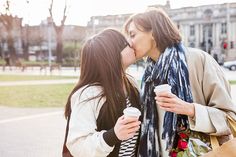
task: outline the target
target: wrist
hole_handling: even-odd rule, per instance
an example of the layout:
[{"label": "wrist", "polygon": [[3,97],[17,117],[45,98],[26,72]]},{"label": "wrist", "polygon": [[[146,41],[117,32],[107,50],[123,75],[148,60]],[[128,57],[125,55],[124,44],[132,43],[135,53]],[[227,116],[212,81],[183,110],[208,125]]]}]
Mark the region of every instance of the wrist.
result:
[{"label": "wrist", "polygon": [[195,116],[195,107],[193,103],[189,103],[188,106],[189,106],[189,110],[188,115],[190,118],[194,118]]},{"label": "wrist", "polygon": [[109,130],[108,131],[103,133],[103,137],[106,143],[110,146],[113,146],[117,143],[122,141],[120,140],[119,139],[116,135],[115,130],[114,132],[114,128],[113,128]]}]

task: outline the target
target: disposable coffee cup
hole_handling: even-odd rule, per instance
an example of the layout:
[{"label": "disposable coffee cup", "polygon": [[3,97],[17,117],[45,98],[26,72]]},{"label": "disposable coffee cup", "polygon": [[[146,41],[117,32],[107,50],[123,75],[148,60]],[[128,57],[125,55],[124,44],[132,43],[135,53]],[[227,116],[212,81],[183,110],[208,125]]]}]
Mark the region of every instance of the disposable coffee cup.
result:
[{"label": "disposable coffee cup", "polygon": [[139,117],[141,114],[141,112],[139,111],[140,110],[134,107],[128,107],[124,109],[123,112],[124,116],[127,117],[135,117],[139,118]]},{"label": "disposable coffee cup", "polygon": [[159,85],[154,88],[154,92],[156,93],[165,92],[171,93],[171,86],[167,84],[161,84],[163,85]]}]

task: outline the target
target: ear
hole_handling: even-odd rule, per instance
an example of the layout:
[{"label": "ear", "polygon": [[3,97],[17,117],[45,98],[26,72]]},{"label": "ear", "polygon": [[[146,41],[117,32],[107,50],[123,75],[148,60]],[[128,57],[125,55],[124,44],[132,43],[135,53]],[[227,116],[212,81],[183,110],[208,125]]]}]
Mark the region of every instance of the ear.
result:
[{"label": "ear", "polygon": [[156,46],[156,41],[153,35],[153,33],[151,33],[151,37],[152,45],[155,46]]},{"label": "ear", "polygon": [[155,40],[152,30],[151,33],[151,39],[155,41]]},{"label": "ear", "polygon": [[156,45],[156,41],[154,37],[153,31],[151,31],[151,39]]}]

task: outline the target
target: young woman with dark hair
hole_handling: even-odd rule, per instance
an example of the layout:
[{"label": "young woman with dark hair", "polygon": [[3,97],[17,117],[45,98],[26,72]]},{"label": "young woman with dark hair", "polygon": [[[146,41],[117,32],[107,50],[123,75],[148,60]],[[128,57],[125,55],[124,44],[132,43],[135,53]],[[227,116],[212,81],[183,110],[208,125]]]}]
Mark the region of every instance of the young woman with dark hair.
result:
[{"label": "young woman with dark hair", "polygon": [[94,36],[85,43],[82,49],[81,67],[80,78],[78,83],[69,96],[65,109],[65,117],[70,119],[66,146],[72,155],[78,157],[93,157],[97,156],[102,157],[135,156],[139,132],[140,122],[137,118],[128,118],[123,116],[123,111],[126,107],[131,106],[140,109],[139,93],[133,81],[125,73],[126,68],[131,64],[135,62],[135,57],[134,52],[125,38],[121,33],[113,29],[107,29]]}]

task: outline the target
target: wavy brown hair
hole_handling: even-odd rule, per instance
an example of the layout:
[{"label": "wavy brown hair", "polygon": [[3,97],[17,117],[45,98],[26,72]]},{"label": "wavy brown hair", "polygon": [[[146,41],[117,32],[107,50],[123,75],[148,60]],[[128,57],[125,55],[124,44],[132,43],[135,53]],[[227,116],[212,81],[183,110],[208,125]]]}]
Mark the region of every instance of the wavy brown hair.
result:
[{"label": "wavy brown hair", "polygon": [[87,85],[87,87],[91,86],[96,85],[102,86],[103,92],[90,100],[99,97],[106,97],[106,102],[102,105],[103,113],[109,112],[111,116],[111,120],[115,123],[116,119],[119,117],[122,112],[119,108],[124,108],[126,104],[126,97],[124,91],[124,85],[128,95],[132,104],[139,104],[139,95],[137,89],[131,84],[126,75],[123,68],[122,63],[121,52],[127,45],[127,41],[123,35],[119,31],[112,29],[107,29],[94,36],[90,39],[83,45],[81,57],[81,65],[79,82],[74,88],[68,98],[67,103],[65,107],[65,117],[67,118],[71,111],[71,104],[70,100],[72,95],[79,89]]},{"label": "wavy brown hair", "polygon": [[170,47],[180,42],[181,40],[181,36],[179,31],[177,27],[165,12],[160,8],[149,8],[146,12],[135,14],[130,17],[126,22],[124,25],[124,31],[128,34],[129,34],[128,30],[131,23],[134,22],[135,26],[141,31],[147,32],[152,31],[153,36],[155,40],[157,48],[162,52],[168,47]]}]

